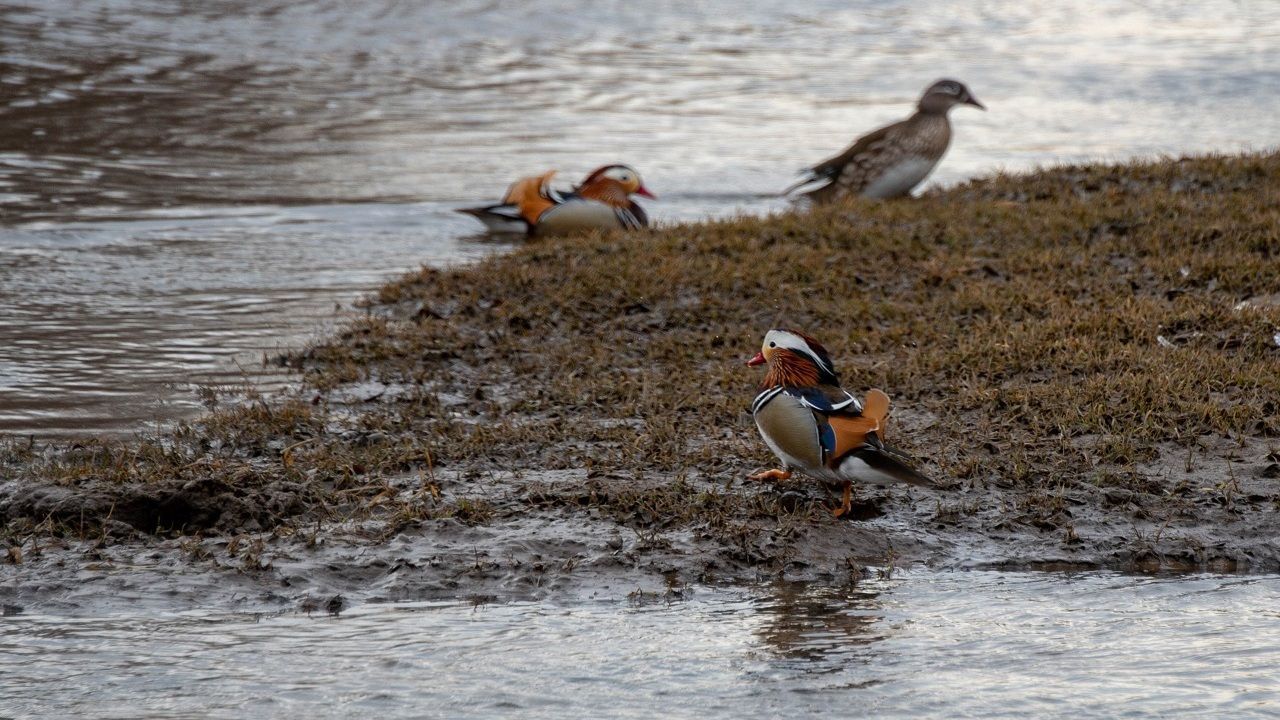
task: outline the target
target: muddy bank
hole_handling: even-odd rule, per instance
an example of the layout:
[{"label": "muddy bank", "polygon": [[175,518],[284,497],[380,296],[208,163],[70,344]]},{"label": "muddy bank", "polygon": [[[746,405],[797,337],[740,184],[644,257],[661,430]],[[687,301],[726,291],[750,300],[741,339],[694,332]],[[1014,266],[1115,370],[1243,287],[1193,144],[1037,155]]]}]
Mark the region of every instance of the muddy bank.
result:
[{"label": "muddy bank", "polygon": [[[843,581],[874,568],[921,562],[944,567],[1095,567],[1140,570],[1277,571],[1280,567],[1280,371],[1280,272],[1280,157],[1262,155],[1069,168],[977,181],[908,202],[866,203],[767,218],[682,226],[640,234],[541,242],[455,272],[421,271],[383,288],[368,302],[369,317],[331,339],[279,361],[302,372],[297,391],[280,397],[242,399],[163,436],[60,447],[11,440],[0,451],[0,541],[10,549],[0,599],[16,603],[79,597],[82,573],[99,573],[115,592],[155,593],[181,576],[213,593],[294,605],[337,594],[362,600],[646,591],[773,577]],[[860,487],[854,518],[833,520],[823,490],[803,481],[776,487],[743,482],[745,475],[774,464],[746,413],[759,375],[742,365],[767,328],[782,324],[808,329],[830,348],[849,390],[884,387],[894,399],[892,441],[920,458],[940,489]]]},{"label": "muddy bank", "polygon": [[[374,512],[364,519],[286,523],[264,531],[141,534],[115,525],[96,538],[31,534],[18,546],[19,562],[0,569],[0,599],[9,610],[73,613],[149,609],[159,612],[204,607],[232,610],[328,612],[361,603],[463,598],[479,601],[545,598],[679,598],[705,584],[785,579],[844,584],[920,563],[943,569],[985,568],[1183,570],[1235,571],[1276,566],[1276,540],[1257,525],[1257,514],[1274,511],[1244,497],[1233,507],[1211,498],[1186,502],[1183,522],[1148,515],[1154,499],[1095,491],[1099,495],[1062,493],[1057,512],[1074,522],[1075,539],[1046,521],[1021,516],[1010,522],[1006,510],[1019,504],[1019,495],[1001,487],[960,486],[942,494],[910,489],[863,489],[851,521],[836,522],[826,512],[826,497],[803,487],[725,487],[711,478],[654,476],[644,480],[579,470],[495,474],[478,480],[446,480],[439,485],[440,503],[473,503],[483,514],[402,521]],[[731,495],[749,509],[731,528],[676,520],[659,509],[665,498],[700,498],[697,503],[728,502]],[[421,477],[405,476],[387,481],[408,502],[422,491]],[[1096,503],[1116,510],[1101,517],[1087,509]]]}]

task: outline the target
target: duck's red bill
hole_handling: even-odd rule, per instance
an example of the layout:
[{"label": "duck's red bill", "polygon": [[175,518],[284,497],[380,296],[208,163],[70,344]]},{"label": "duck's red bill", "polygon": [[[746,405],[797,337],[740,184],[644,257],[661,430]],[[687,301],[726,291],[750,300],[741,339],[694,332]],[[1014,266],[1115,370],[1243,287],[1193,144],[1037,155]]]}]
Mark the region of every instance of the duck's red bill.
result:
[{"label": "duck's red bill", "polygon": [[766,359],[763,354],[763,352],[759,352],[748,361],[747,360],[746,366],[755,366],[760,365],[766,363]]},{"label": "duck's red bill", "polygon": [[635,194],[642,196],[647,198],[656,200],[658,198],[653,194],[645,187],[642,185],[636,189]]}]

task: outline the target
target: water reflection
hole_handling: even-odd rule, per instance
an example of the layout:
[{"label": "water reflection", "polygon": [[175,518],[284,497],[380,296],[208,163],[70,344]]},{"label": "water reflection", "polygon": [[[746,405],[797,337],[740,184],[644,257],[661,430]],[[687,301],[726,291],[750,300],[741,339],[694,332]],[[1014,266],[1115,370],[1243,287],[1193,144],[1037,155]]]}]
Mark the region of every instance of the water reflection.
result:
[{"label": "water reflection", "polygon": [[779,583],[770,587],[770,594],[758,602],[756,608],[763,622],[756,632],[763,644],[772,649],[774,655],[796,670],[813,673],[834,672],[860,653],[860,647],[885,639],[879,597],[883,586],[867,584],[831,587],[792,583]]}]

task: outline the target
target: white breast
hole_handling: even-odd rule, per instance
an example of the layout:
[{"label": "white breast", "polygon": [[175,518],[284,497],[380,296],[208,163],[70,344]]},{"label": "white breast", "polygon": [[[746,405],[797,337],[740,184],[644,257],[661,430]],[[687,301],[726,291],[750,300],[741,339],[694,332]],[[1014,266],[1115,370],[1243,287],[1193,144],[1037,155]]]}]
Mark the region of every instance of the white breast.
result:
[{"label": "white breast", "polygon": [[866,198],[881,199],[903,196],[926,178],[937,164],[937,159],[929,159],[918,156],[908,156],[889,167],[866,188],[862,194]]}]

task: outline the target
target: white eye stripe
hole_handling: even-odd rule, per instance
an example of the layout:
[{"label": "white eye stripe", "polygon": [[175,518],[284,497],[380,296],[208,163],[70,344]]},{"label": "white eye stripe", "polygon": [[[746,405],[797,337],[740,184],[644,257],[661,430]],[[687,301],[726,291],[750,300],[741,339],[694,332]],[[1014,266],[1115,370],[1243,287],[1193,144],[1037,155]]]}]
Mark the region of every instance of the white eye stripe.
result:
[{"label": "white eye stripe", "polygon": [[821,368],[834,374],[834,369],[826,362],[820,356],[804,339],[793,333],[780,330],[771,330],[766,335],[764,341],[768,347],[778,347],[799,352],[810,358]]},{"label": "white eye stripe", "polygon": [[633,182],[638,179],[638,174],[626,167],[614,167],[607,170],[603,175],[604,177],[625,183]]}]

